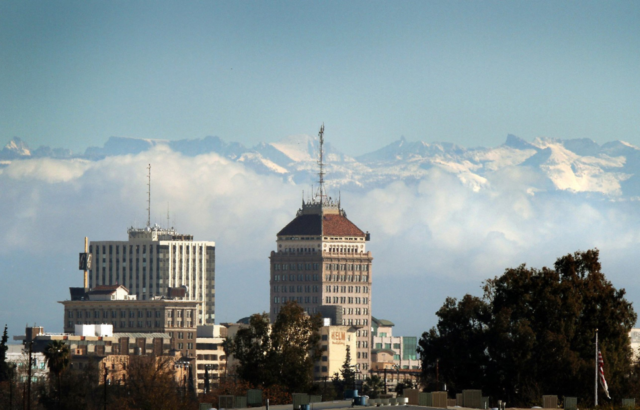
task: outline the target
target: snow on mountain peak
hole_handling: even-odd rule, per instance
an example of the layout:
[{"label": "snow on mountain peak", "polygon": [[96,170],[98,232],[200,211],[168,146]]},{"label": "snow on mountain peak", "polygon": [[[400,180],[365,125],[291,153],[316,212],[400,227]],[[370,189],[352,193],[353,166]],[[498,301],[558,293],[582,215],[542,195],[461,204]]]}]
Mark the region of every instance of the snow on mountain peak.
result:
[{"label": "snow on mountain peak", "polygon": [[309,161],[313,160],[315,156],[314,152],[317,151],[315,142],[317,138],[304,134],[300,135],[295,135],[286,137],[277,142],[269,144],[296,162]]},{"label": "snow on mountain peak", "polygon": [[11,155],[11,154],[15,157],[26,157],[31,156],[31,151],[26,143],[19,138],[15,137],[8,142],[3,149],[3,153]]}]

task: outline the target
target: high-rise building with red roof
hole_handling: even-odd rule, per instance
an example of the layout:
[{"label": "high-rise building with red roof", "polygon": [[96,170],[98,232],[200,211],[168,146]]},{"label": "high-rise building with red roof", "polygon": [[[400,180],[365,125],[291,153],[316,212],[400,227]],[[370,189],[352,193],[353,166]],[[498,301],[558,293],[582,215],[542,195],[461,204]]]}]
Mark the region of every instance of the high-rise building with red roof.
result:
[{"label": "high-rise building with red roof", "polygon": [[[357,339],[355,354],[359,371],[358,378],[365,378],[370,367],[372,262],[373,256],[365,249],[369,236],[348,219],[338,200],[334,201],[325,194],[322,156],[323,128],[320,133],[320,184],[314,198],[303,202],[295,218],[277,234],[277,250],[270,253],[270,316],[273,323],[281,307],[288,301],[295,301],[311,315],[320,313],[333,319],[332,325],[347,325],[355,327]],[[314,374],[322,374],[322,361],[319,365]],[[341,341],[327,340],[327,344]]]}]

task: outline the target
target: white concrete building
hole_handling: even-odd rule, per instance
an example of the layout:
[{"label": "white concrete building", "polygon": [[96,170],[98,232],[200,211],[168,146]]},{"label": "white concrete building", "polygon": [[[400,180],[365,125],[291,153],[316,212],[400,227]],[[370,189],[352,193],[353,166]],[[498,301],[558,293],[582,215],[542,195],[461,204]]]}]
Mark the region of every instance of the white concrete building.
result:
[{"label": "white concrete building", "polygon": [[126,286],[132,295],[136,296],[138,300],[148,300],[158,296],[168,296],[170,288],[183,288],[187,291],[183,299],[200,302],[197,317],[197,325],[213,324],[215,319],[215,242],[207,241],[194,241],[193,236],[178,234],[174,229],[163,229],[156,225],[140,229],[128,228],[128,241],[91,241],[88,252],[92,255],[92,266],[89,272],[89,287],[93,288],[99,285],[111,285],[120,284]]},{"label": "white concrete building", "polygon": [[221,376],[225,374],[227,359],[223,347],[223,343],[227,336],[227,327],[219,325],[206,325],[197,327],[196,352],[196,367],[197,389],[198,393],[204,392],[205,382],[205,376],[208,375],[210,390],[218,388]]}]

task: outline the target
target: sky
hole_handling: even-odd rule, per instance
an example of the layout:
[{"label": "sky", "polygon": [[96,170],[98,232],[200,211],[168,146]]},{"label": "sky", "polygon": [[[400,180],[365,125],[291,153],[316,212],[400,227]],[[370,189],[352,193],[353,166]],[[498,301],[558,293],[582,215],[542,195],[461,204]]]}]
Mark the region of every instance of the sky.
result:
[{"label": "sky", "polygon": [[[0,13],[0,145],[17,136],[34,148],[41,145],[84,151],[88,146],[102,146],[110,136],[175,140],[213,135],[250,146],[299,134],[314,135],[324,121],[327,140],[339,150],[353,156],[372,151],[404,136],[409,140],[454,142],[467,147],[501,145],[509,132],[523,138],[590,138],[600,143],[621,139],[640,146],[640,2],[481,1],[221,2],[113,1],[46,2],[2,1]],[[26,323],[38,323],[53,331],[62,331],[62,307],[54,302],[67,298],[67,288],[82,283],[76,260],[85,236],[97,240],[126,240],[126,227],[145,222],[145,164],[161,164],[153,200],[162,211],[155,217],[162,222],[165,205],[170,203],[178,230],[217,243],[217,322],[231,321],[268,308],[267,257],[275,245],[275,234],[296,215],[301,187],[293,182],[261,174],[211,153],[190,159],[160,146],[152,151],[95,161],[40,159],[15,162],[0,171],[0,273],[7,281],[0,288],[0,320],[10,323],[10,334],[19,334]],[[363,191],[342,193],[349,218],[373,235],[371,240],[379,297],[373,296],[374,314],[396,322],[399,334],[417,335],[436,324],[435,312],[447,296],[480,295],[481,281],[522,263],[540,267],[569,252],[597,247],[602,251],[603,269],[618,286],[640,301],[640,286],[634,282],[635,250],[640,244],[640,214],[634,201],[605,201],[563,192],[531,196],[518,188],[527,175],[498,175],[493,191],[475,193],[449,175],[433,171],[415,185],[400,181]]]},{"label": "sky", "polygon": [[111,136],[170,139],[199,138],[210,135],[251,145],[301,133],[314,134],[322,121],[327,125],[327,135],[338,148],[350,155],[362,154],[371,146],[378,148],[404,135],[408,140],[447,141],[469,146],[498,146],[509,132],[527,140],[542,136],[554,138],[589,138],[601,143],[619,138],[640,145],[640,28],[640,3],[632,1],[509,1],[415,1],[389,2],[375,1],[245,2],[93,1],[3,1],[0,5],[0,140],[20,137],[34,147],[42,144],[82,152],[87,146],[100,146]]}]

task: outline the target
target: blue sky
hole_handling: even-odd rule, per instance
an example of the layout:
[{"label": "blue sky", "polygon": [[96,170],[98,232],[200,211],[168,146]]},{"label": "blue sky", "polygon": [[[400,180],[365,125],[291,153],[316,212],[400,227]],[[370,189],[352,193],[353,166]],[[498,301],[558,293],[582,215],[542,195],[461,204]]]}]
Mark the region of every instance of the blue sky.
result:
[{"label": "blue sky", "polygon": [[3,1],[0,10],[0,143],[17,135],[32,145],[65,146],[79,152],[92,145],[101,146],[109,136],[174,139],[195,138],[213,135],[251,145],[261,141],[274,141],[291,134],[315,134],[322,120],[327,126],[327,137],[347,154],[361,154],[404,136],[409,140],[450,141],[466,146],[494,146],[503,142],[508,132],[523,137],[591,138],[599,142],[621,139],[640,145],[640,2],[565,1],[389,2],[273,2],[59,1],[53,2]]},{"label": "blue sky", "polygon": [[[250,146],[298,134],[315,135],[324,121],[327,141],[349,155],[368,153],[398,139],[454,142],[467,147],[501,145],[509,132],[531,141],[535,137],[590,138],[600,143],[621,139],[640,147],[640,1],[324,1],[286,2],[48,1],[0,1],[0,147],[16,136],[33,146],[46,145],[82,151],[89,146],[102,146],[110,136],[170,139],[201,138],[211,134]],[[217,242],[217,320],[230,321],[268,308],[267,257],[275,244],[275,233],[295,215],[302,186],[271,176],[258,175],[240,163],[231,163],[211,153],[192,159],[160,149],[131,156],[117,156],[98,161],[36,159],[15,162],[0,171],[0,269],[9,284],[0,288],[0,314],[15,335],[34,320],[55,332],[62,329],[62,308],[54,302],[66,298],[68,287],[81,284],[76,259],[85,235],[94,240],[125,240],[127,226],[143,219],[146,164],[161,164],[154,201],[180,215],[179,230]],[[434,313],[447,297],[480,292],[481,281],[523,262],[536,267],[551,266],[556,257],[580,249],[601,248],[604,269],[617,287],[627,287],[631,300],[640,298],[640,288],[634,276],[640,242],[640,210],[634,200],[610,201],[594,196],[555,191],[532,194],[521,189],[528,174],[508,174],[486,193],[474,193],[455,179],[436,170],[415,184],[400,182],[343,195],[350,216],[361,228],[372,231],[378,288],[402,297],[373,299],[377,314],[394,321],[400,334],[417,335],[437,323]],[[238,278],[257,284],[248,297]]]}]

